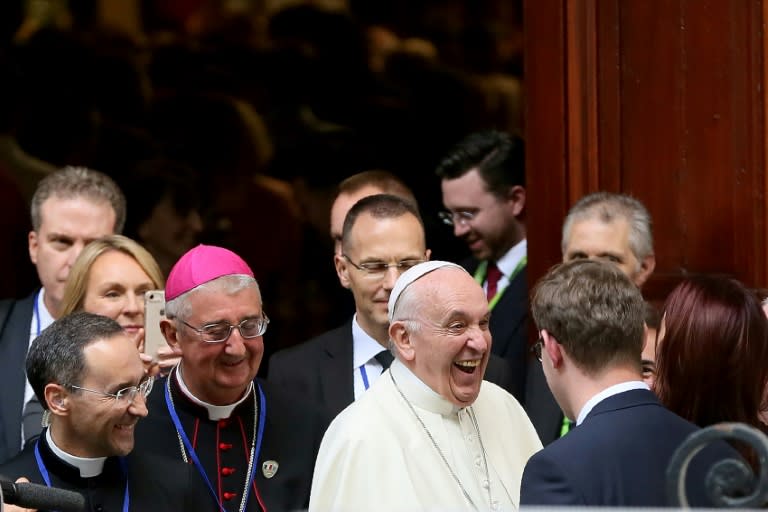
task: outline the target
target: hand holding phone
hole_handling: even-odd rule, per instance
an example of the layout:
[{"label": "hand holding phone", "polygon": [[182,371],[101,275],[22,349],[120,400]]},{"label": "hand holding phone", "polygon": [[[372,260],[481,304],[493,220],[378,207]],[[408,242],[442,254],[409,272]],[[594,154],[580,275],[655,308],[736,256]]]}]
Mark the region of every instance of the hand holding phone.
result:
[{"label": "hand holding phone", "polygon": [[164,311],[165,305],[165,296],[163,290],[150,290],[145,293],[145,308],[144,312],[145,326],[144,333],[145,337],[144,344],[144,353],[150,355],[156,360],[158,356],[158,350],[162,347],[169,348],[160,327],[161,320],[165,319]]}]

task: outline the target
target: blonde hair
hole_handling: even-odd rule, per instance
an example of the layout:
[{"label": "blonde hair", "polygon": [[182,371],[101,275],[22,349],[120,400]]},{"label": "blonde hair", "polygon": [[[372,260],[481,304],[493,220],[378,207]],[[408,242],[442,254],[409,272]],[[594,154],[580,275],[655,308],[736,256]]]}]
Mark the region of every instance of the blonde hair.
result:
[{"label": "blonde hair", "polygon": [[109,235],[91,242],[83,249],[70,270],[63,296],[61,316],[65,316],[75,311],[82,310],[87,288],[91,268],[97,259],[102,255],[110,251],[118,251],[132,257],[149,277],[156,289],[163,289],[166,284],[161,271],[156,261],[150,253],[135,241],[122,235]]}]

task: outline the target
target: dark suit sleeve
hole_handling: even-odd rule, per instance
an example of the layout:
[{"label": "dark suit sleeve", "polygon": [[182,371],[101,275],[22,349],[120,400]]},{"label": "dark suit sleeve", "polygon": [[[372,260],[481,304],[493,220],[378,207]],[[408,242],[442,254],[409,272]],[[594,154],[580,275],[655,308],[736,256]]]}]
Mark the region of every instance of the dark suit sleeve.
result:
[{"label": "dark suit sleeve", "polygon": [[541,451],[533,455],[529,460],[524,470],[521,485],[520,505],[586,505],[585,500],[573,487],[560,465],[545,453]]}]

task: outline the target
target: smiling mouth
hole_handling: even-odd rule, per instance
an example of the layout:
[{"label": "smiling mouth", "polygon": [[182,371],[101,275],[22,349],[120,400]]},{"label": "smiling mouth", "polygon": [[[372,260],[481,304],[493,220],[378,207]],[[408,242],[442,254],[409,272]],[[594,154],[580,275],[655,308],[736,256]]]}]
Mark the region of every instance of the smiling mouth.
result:
[{"label": "smiling mouth", "polygon": [[135,423],[130,423],[132,424],[121,424],[115,425],[115,428],[122,431],[131,431],[135,428]]},{"label": "smiling mouth", "polygon": [[473,373],[480,364],[482,359],[477,359],[474,360],[457,361],[453,363],[458,369],[464,372],[469,374]]}]

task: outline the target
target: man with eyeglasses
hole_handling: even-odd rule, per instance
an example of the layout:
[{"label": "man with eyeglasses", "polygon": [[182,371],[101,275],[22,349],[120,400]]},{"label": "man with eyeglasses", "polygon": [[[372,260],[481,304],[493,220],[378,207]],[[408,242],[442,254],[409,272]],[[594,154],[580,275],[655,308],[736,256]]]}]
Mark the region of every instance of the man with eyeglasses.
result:
[{"label": "man with eyeglasses", "polygon": [[[637,199],[627,195],[605,192],[596,192],[580,198],[570,209],[563,223],[561,245],[563,262],[587,259],[605,261],[615,265],[628,276],[637,287],[641,288],[655,269],[655,258],[653,245],[651,216],[645,206]],[[574,422],[564,416],[548,387],[540,365],[531,365],[527,374],[525,407],[544,445],[548,444],[568,433]],[[655,357],[655,335],[644,346],[643,359],[648,359],[653,365]]]},{"label": "man with eyeglasses", "polygon": [[[356,311],[354,316],[339,328],[327,332],[305,343],[276,353],[270,361],[269,381],[300,396],[306,396],[322,406],[331,418],[364,394],[390,365],[392,357],[388,349],[389,327],[387,300],[398,276],[409,268],[429,259],[430,252],[426,247],[424,227],[418,211],[411,201],[392,195],[378,194],[362,198],[350,209],[345,218],[339,250],[335,257],[337,274],[342,286],[350,290],[354,298]],[[511,376],[503,361],[493,358],[490,362],[486,378],[508,389],[511,387]]]},{"label": "man with eyeglasses", "polygon": [[87,510],[115,510],[134,511],[157,510],[211,510],[201,502],[199,475],[181,463],[155,455],[133,454],[135,425],[148,414],[145,401],[153,386],[153,378],[146,374],[136,346],[115,321],[105,317],[83,312],[70,315],[56,321],[33,341],[26,362],[27,376],[46,412],[48,426],[38,439],[0,469],[0,473],[11,478],[24,477],[35,483],[78,492],[84,496]]},{"label": "man with eyeglasses", "polygon": [[237,254],[220,247],[200,245],[184,254],[170,272],[166,287],[165,319],[160,324],[168,344],[181,350],[181,361],[165,379],[159,381],[148,403],[150,418],[137,429],[137,449],[169,455],[192,465],[205,481],[206,501],[211,510],[236,511],[293,510],[307,507],[314,458],[326,423],[316,409],[296,399],[283,396],[280,391],[255,378],[265,350],[263,336],[270,321],[263,309],[259,287],[250,268]]},{"label": "man with eyeglasses", "polygon": [[472,258],[461,263],[483,287],[492,311],[490,329],[494,339],[493,353],[503,357],[510,365],[515,382],[513,396],[523,402],[528,354],[527,333],[527,294],[526,271],[527,256],[525,214],[526,191],[524,146],[522,140],[497,131],[473,133],[459,143],[439,165],[436,172],[441,179],[443,203],[447,210],[439,214],[444,223],[453,227],[454,234],[466,243],[472,254]]}]

